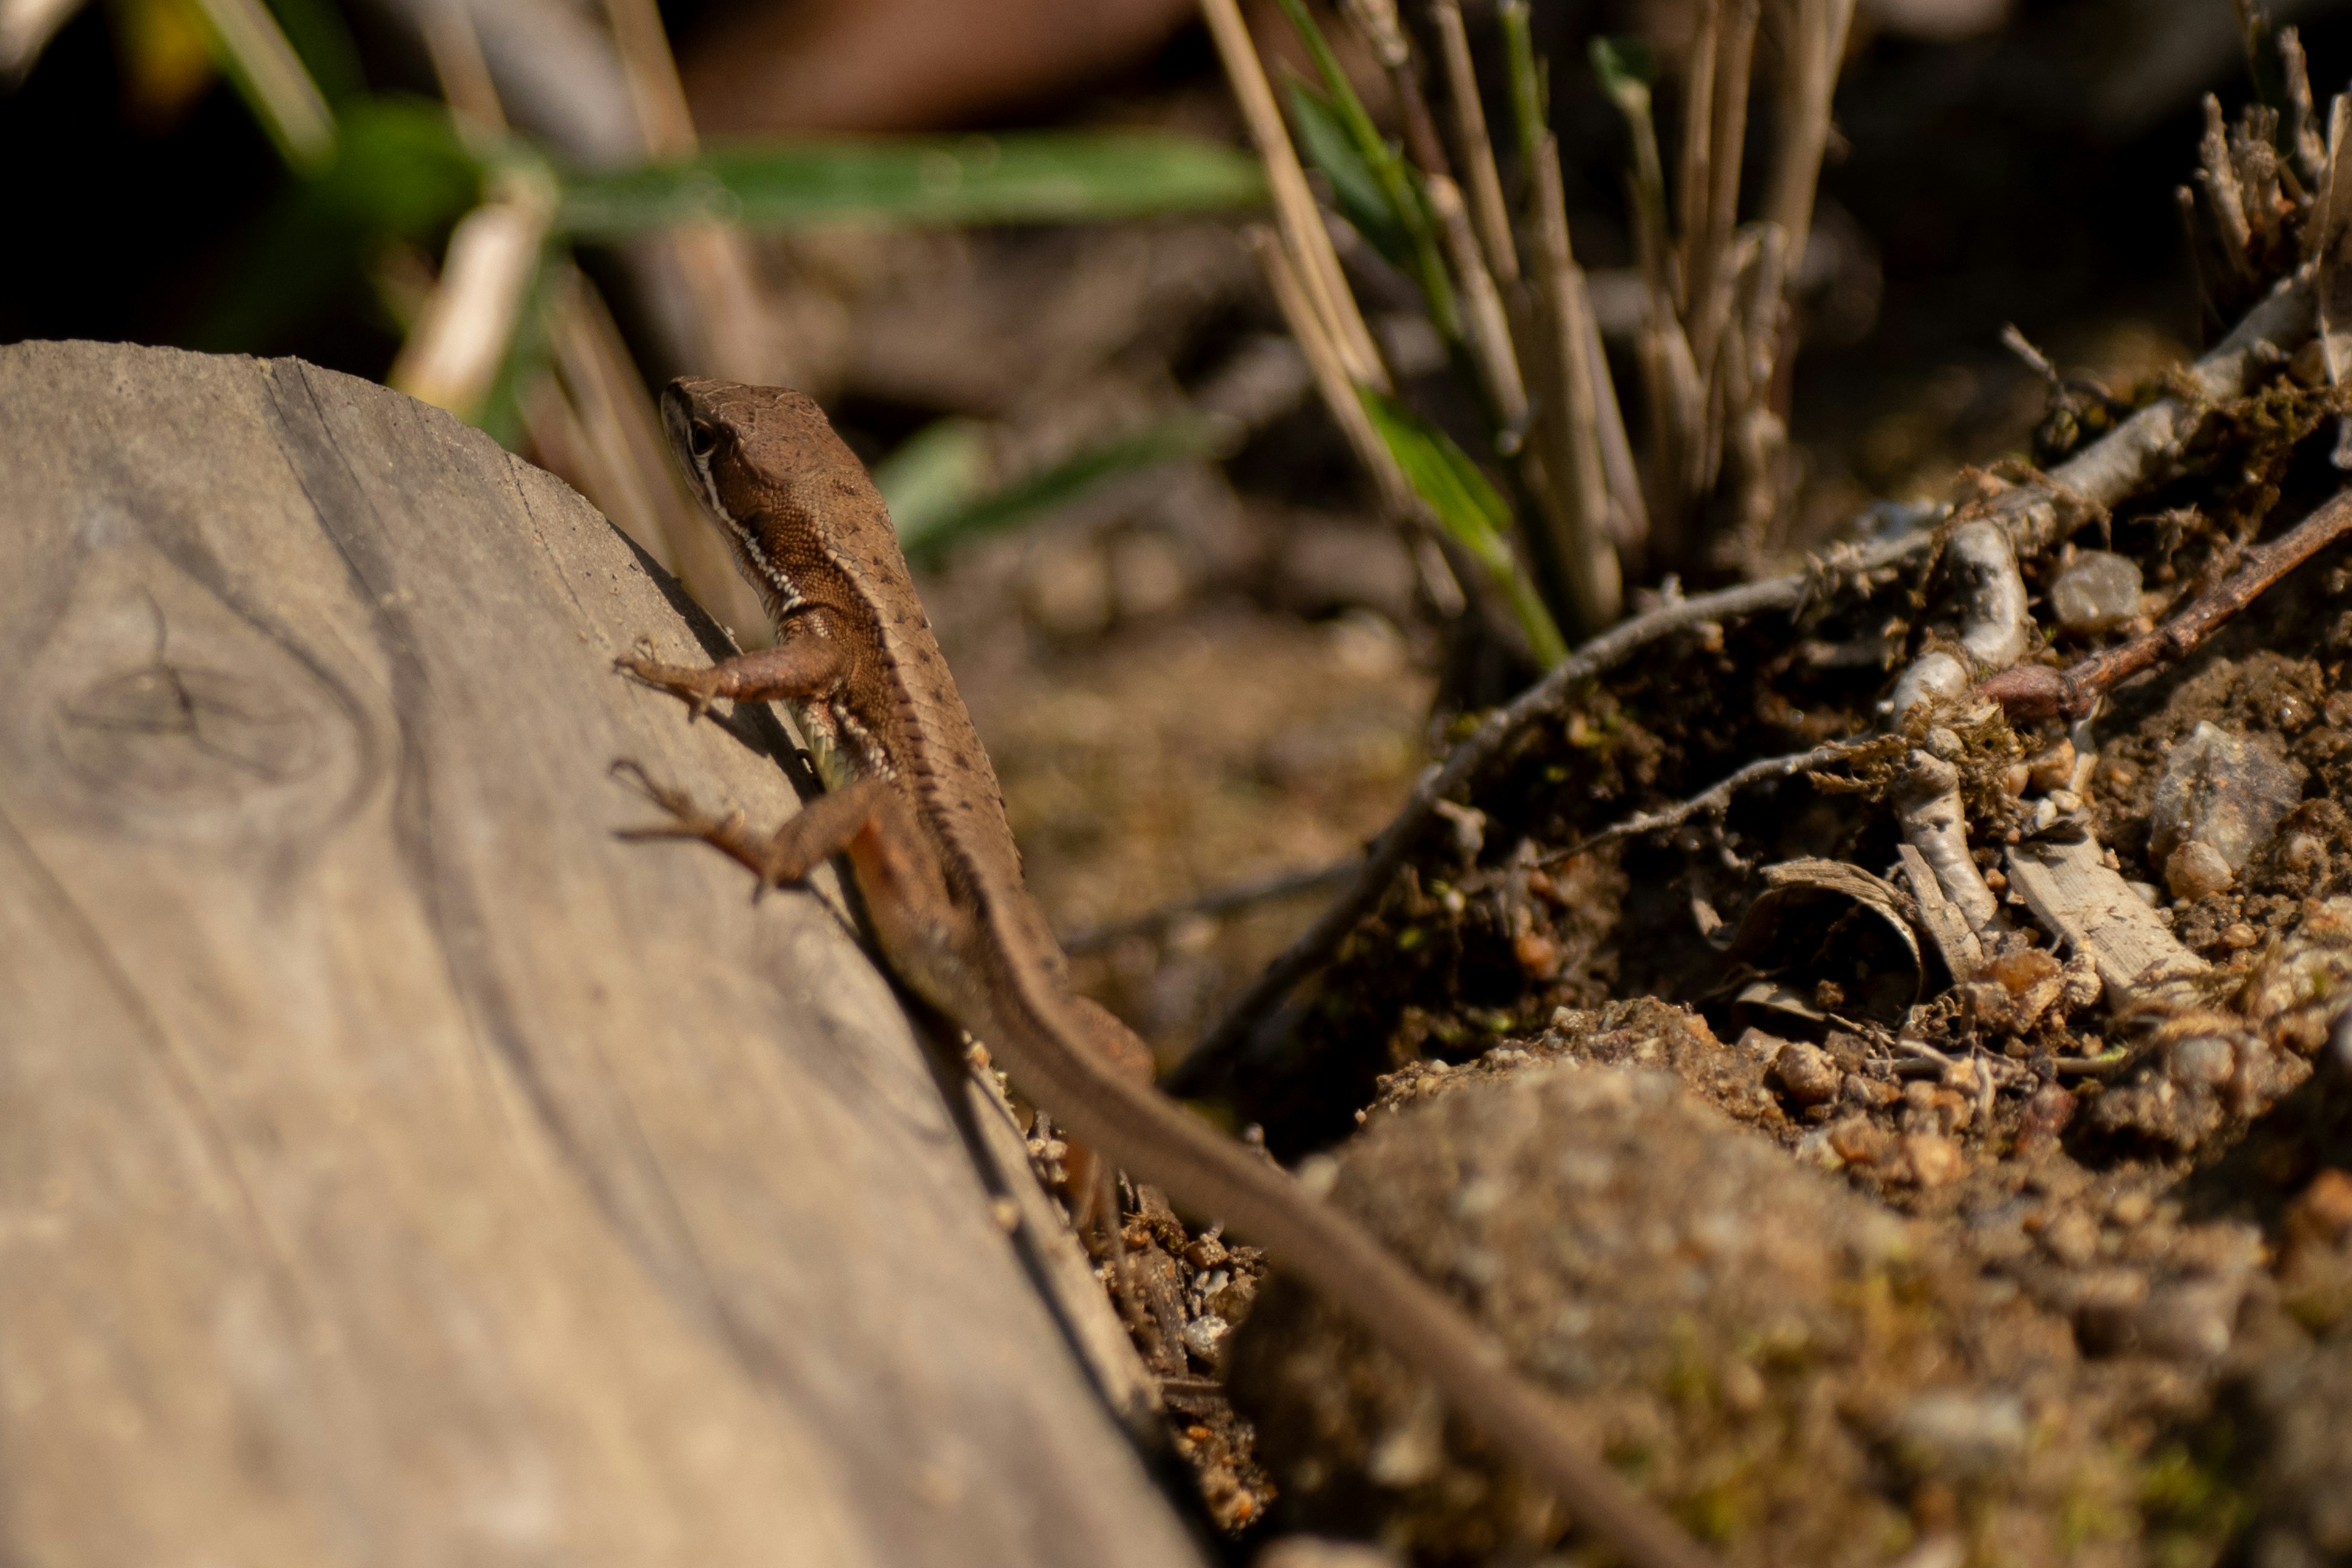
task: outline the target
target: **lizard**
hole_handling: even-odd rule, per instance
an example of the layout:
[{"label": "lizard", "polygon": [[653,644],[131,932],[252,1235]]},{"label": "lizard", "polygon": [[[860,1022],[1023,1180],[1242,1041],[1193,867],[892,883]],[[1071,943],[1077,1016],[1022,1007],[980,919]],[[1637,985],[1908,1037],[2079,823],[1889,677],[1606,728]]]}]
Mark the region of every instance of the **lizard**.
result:
[{"label": "lizard", "polygon": [[680,377],[661,395],[663,424],[687,476],[774,626],[774,645],[700,668],[665,664],[641,649],[614,661],[635,679],[684,699],[696,717],[716,701],[782,700],[796,719],[824,790],[772,832],[754,831],[739,813],[713,814],[635,770],[636,781],[670,820],[632,835],[706,839],[755,872],[761,888],[795,884],[835,854],[845,854],[883,959],[912,992],[991,1050],[1023,1090],[1079,1140],[1201,1215],[1218,1218],[1432,1379],[1458,1412],[1554,1493],[1574,1519],[1641,1568],[1706,1568],[1714,1562],[1667,1515],[1602,1464],[1545,1395],[1517,1375],[1467,1315],[1354,1222],[1282,1170],[1150,1086],[1151,1052],[1108,1011],[1072,992],[1062,951],[1025,885],[999,784],[934,637],[879,491],[815,403],[799,392]]}]

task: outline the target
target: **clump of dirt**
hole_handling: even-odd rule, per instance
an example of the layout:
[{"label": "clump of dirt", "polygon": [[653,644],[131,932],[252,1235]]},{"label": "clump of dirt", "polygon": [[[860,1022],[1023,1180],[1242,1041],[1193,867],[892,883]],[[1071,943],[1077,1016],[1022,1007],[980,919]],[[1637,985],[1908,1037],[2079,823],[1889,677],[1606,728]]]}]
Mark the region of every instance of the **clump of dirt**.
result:
[{"label": "clump of dirt", "polygon": [[[1286,1058],[1260,1058],[1237,1104],[1294,1154],[1363,1127],[1335,1153],[1337,1199],[1475,1310],[1521,1367],[1569,1396],[1613,1460],[1733,1563],[1878,1562],[1930,1544],[1954,1563],[2325,1563],[2352,1548],[2342,1413],[2352,1353],[2352,552],[2337,545],[2302,566],[2185,660],[2135,677],[2084,721],[2016,720],[1965,700],[1891,728],[1883,706],[1896,676],[1928,649],[1956,647],[1951,575],[1940,566],[1829,584],[1800,620],[1696,627],[1517,737],[1341,951]],[[1396,1364],[1277,1280],[1235,1340],[1228,1376],[1297,1523],[1380,1539],[1425,1563],[1471,1562],[1550,1550],[1568,1526]],[[2310,401],[2273,384],[2230,409],[2189,473],[2107,515],[2084,510],[2019,565],[2038,594],[2033,659],[2062,667],[2166,621],[2337,484]],[[1872,733],[1950,758],[1973,860],[1996,910],[1957,957],[1905,866],[1902,768],[1875,752],[1748,791],[1722,816],[1571,853],[1611,822],[1670,805],[1753,760]],[[2096,868],[2168,959],[2140,974],[2028,895],[2045,847]],[[2125,556],[2148,584],[2137,612],[2094,630],[2057,624],[2046,590],[2090,550]],[[2227,439],[2262,447],[2232,467]]]}]

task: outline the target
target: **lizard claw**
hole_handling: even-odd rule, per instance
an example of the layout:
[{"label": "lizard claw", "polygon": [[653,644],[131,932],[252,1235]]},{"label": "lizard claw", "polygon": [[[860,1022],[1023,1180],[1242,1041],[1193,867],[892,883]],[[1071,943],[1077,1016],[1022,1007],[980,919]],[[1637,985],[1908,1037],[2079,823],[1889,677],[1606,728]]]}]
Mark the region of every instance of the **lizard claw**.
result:
[{"label": "lizard claw", "polygon": [[642,639],[634,649],[615,657],[613,667],[644,684],[674,696],[688,703],[690,721],[705,716],[719,695],[714,676],[715,668],[697,668],[670,665],[652,658],[650,644]]}]

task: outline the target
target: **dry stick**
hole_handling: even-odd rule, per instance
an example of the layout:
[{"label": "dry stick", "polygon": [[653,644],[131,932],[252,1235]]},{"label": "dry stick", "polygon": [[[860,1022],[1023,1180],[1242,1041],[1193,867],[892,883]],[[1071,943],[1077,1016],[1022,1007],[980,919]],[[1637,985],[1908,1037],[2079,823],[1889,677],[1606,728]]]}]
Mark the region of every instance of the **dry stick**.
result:
[{"label": "dry stick", "polygon": [[1738,792],[1758,783],[1791,776],[1848,759],[1873,747],[1872,741],[1828,742],[1804,752],[1759,760],[1747,764],[1700,793],[1665,808],[1628,817],[1567,847],[1544,856],[1536,864],[1548,866],[1580,856],[1621,839],[1675,827],[1701,815],[1722,815]]},{"label": "dry stick", "polygon": [[1303,296],[1334,344],[1349,382],[1387,390],[1390,383],[1373,340],[1344,278],[1320,212],[1313,197],[1236,0],[1201,0],[1202,8],[1266,174],[1278,225]]},{"label": "dry stick", "polygon": [[1374,428],[1350,379],[1339,346],[1307,296],[1306,285],[1289,252],[1277,235],[1260,225],[1251,225],[1243,237],[1265,270],[1271,291],[1306,360],[1323,402],[1366,469],[1372,475],[1387,512],[1404,516],[1415,510],[1415,497],[1402,468]]},{"label": "dry stick", "polygon": [[1470,207],[1492,276],[1505,288],[1517,281],[1520,271],[1507,206],[1505,201],[1472,58],[1457,0],[1432,0],[1428,12],[1439,37],[1450,105],[1454,113],[1456,151],[1467,179]]},{"label": "dry stick", "polygon": [[2204,593],[2163,626],[2089,657],[2063,671],[2041,665],[2018,665],[1988,679],[1975,689],[1977,697],[2000,702],[2011,721],[2085,717],[2101,696],[2126,679],[2158,665],[2183,658],[2285,575],[2325,547],[2352,532],[2352,489],[2340,492],[2273,542],[2245,551],[2239,571]]},{"label": "dry stick", "polygon": [[[1649,647],[1693,626],[1769,612],[1796,610],[1814,597],[1826,572],[1853,578],[1916,561],[1937,547],[1932,531],[1839,553],[1805,570],[1676,602],[1620,624],[1585,643],[1509,704],[1488,712],[1441,763],[1425,771],[1397,816],[1372,840],[1358,875],[1302,936],[1283,952],[1167,1078],[1172,1092],[1196,1092],[1249,1043],[1259,1026],[1301,981],[1324,965],[1344,939],[1378,904],[1442,802],[1463,789],[1529,723],[1566,710],[1588,682]],[[2099,507],[2117,504],[2164,473],[2202,414],[2168,397],[2148,406],[2048,476],[2049,486],[2022,487],[1996,499],[1988,510],[2026,553],[2053,542],[2068,512],[2057,504],[2062,492]],[[2237,395],[2256,370],[2310,337],[2315,319],[2312,279],[2305,271],[2261,302],[2188,374],[2204,401]]]}]

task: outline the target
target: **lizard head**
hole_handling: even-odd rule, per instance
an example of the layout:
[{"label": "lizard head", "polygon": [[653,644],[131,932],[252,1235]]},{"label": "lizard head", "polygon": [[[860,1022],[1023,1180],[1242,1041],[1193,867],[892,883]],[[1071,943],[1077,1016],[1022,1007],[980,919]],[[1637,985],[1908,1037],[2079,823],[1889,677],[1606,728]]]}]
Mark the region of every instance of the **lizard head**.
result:
[{"label": "lizard head", "polygon": [[837,536],[880,512],[879,499],[858,459],[840,439],[815,402],[799,391],[683,376],[670,383],[660,398],[664,423],[675,452],[706,509],[726,535],[738,566],[776,616],[808,601],[828,599],[824,579],[838,570],[845,541]]}]

